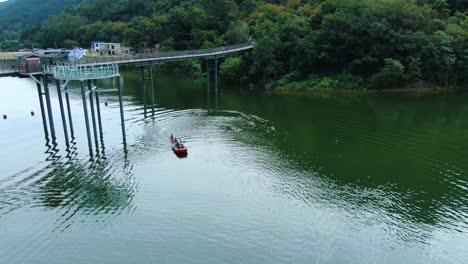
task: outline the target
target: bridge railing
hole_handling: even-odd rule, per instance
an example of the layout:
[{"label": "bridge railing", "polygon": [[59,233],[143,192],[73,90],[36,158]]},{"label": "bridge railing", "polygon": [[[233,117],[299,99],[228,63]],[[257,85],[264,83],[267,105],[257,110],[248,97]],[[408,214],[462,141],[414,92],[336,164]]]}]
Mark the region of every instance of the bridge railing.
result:
[{"label": "bridge railing", "polygon": [[0,74],[4,73],[8,74],[9,73],[14,73],[19,72],[18,65],[18,63],[1,63],[0,61]]},{"label": "bridge railing", "polygon": [[240,49],[246,48],[251,46],[251,43],[244,44],[240,44],[221,47],[194,50],[174,51],[161,52],[149,53],[133,54],[114,56],[108,56],[86,57],[80,59],[79,64],[107,63],[122,63],[142,60],[149,59],[161,60],[168,59],[187,58],[201,56],[213,56],[226,54],[237,51]]},{"label": "bridge railing", "polygon": [[51,67],[43,69],[45,72],[49,71],[53,74],[55,79],[64,80],[77,80],[100,79],[113,77],[119,75],[119,70],[117,64],[112,64],[92,66],[82,66],[74,64],[66,64],[62,65],[49,66]]}]

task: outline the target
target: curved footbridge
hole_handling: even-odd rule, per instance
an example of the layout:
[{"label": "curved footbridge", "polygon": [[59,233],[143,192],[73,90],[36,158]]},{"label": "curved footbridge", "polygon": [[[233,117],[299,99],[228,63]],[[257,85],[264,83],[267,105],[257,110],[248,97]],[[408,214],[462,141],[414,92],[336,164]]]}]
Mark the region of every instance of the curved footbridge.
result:
[{"label": "curved footbridge", "polygon": [[[45,136],[49,140],[49,130],[53,142],[56,138],[48,85],[50,76],[55,79],[66,144],[69,146],[68,128],[70,128],[71,136],[74,137],[72,118],[70,110],[67,86],[70,81],[79,81],[81,85],[81,90],[89,150],[93,157],[93,142],[91,134],[91,126],[89,122],[89,113],[91,117],[94,142],[97,151],[99,147],[98,133],[102,139],[102,125],[101,121],[99,97],[99,92],[118,91],[122,132],[124,146],[126,142],[126,137],[122,96],[122,85],[120,71],[120,66],[131,67],[139,67],[141,71],[142,91],[146,114],[147,104],[147,89],[150,89],[151,109],[155,109],[154,75],[153,70],[154,65],[167,62],[197,59],[202,59],[206,61],[206,66],[208,82],[207,91],[209,104],[212,85],[214,88],[215,98],[218,98],[219,68],[218,59],[234,54],[242,54],[243,59],[245,52],[251,51],[254,47],[252,43],[242,44],[206,49],[163,52],[116,56],[85,57],[76,63],[72,64],[57,63],[56,65],[46,66],[31,72],[20,72],[28,75],[36,81],[37,86]],[[116,89],[98,89],[96,84],[98,79],[115,79]],[[65,94],[65,102],[67,109],[67,115],[65,113],[64,101],[62,97],[62,90]],[[88,112],[87,94],[89,94],[89,101],[90,111]],[[67,126],[67,116],[69,125]]]},{"label": "curved footbridge", "polygon": [[161,52],[138,54],[134,55],[112,56],[85,57],[79,61],[79,64],[85,66],[92,66],[105,65],[110,63],[120,65],[147,65],[175,61],[181,61],[191,59],[215,59],[252,50],[254,46],[250,43],[249,43],[227,46],[205,49]]}]

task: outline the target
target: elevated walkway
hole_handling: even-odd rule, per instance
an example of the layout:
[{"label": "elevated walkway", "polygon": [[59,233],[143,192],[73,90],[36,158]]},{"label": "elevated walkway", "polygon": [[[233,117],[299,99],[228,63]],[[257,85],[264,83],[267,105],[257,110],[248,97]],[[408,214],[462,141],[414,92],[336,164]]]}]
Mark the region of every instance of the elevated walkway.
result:
[{"label": "elevated walkway", "polygon": [[134,55],[114,56],[86,57],[82,58],[78,63],[80,65],[100,65],[112,63],[112,64],[125,65],[140,65],[163,62],[187,60],[188,59],[209,59],[220,58],[228,55],[250,50],[255,46],[251,43],[241,44],[221,47],[206,49],[176,51],[138,54]]},{"label": "elevated walkway", "polygon": [[140,67],[160,63],[174,61],[180,61],[190,59],[204,59],[209,60],[221,58],[233,54],[250,50],[254,47],[252,43],[241,44],[207,49],[177,51],[150,53],[119,56],[111,56],[85,57],[73,64],[42,65],[39,63],[27,63],[24,65],[20,65],[19,74],[32,76],[37,75],[52,75],[57,80],[80,80],[78,81],[103,79],[115,77],[120,75],[119,70],[119,66],[136,66]]}]

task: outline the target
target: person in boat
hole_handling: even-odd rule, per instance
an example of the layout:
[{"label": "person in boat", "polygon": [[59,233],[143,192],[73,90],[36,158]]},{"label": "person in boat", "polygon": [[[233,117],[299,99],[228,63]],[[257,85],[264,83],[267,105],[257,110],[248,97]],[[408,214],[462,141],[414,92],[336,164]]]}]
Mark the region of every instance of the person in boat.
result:
[{"label": "person in boat", "polygon": [[172,141],[174,141],[174,137],[173,134],[171,134],[170,139]]}]

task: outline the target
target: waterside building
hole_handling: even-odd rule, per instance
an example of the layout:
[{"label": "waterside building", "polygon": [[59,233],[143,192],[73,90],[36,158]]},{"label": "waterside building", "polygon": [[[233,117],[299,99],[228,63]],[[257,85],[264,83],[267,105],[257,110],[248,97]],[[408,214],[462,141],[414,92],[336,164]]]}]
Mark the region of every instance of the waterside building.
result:
[{"label": "waterside building", "polygon": [[17,72],[19,69],[19,61],[21,57],[24,57],[33,54],[30,52],[8,52],[6,53],[0,52],[0,74],[4,74],[13,73]]}]

